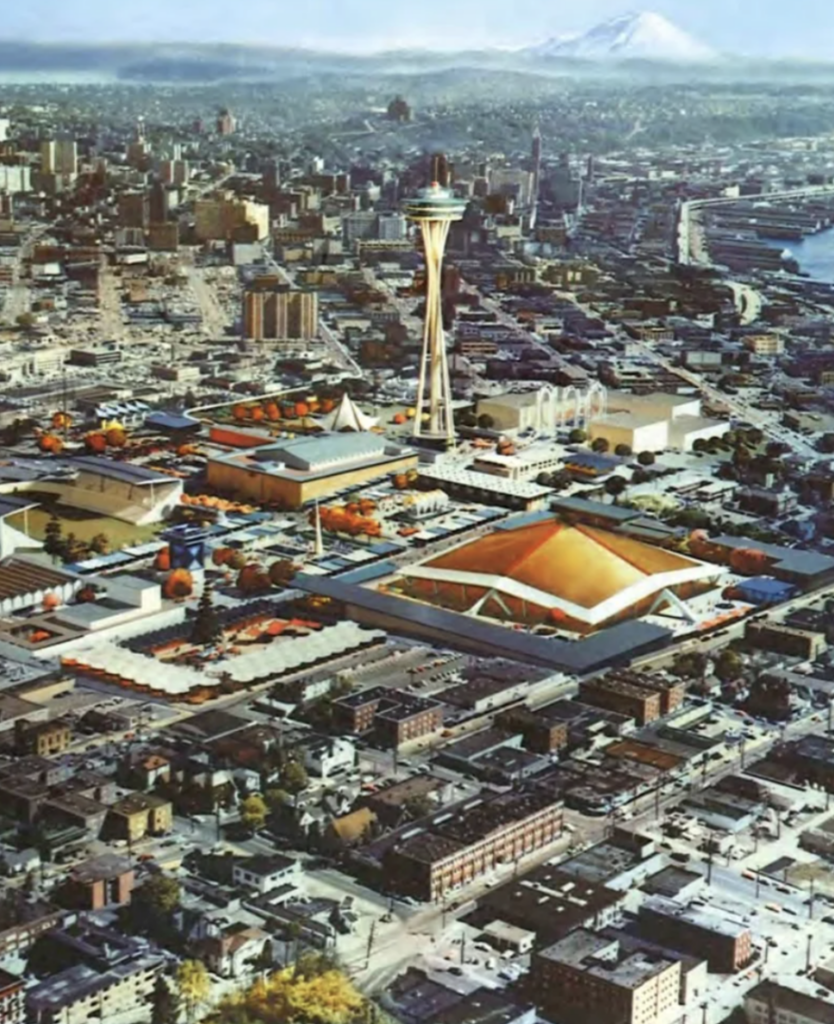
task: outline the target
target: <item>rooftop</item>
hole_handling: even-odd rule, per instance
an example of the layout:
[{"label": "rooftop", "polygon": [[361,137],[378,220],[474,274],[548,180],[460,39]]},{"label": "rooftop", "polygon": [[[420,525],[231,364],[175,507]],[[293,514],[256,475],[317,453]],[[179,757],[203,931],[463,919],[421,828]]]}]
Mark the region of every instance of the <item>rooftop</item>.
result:
[{"label": "rooftop", "polygon": [[565,965],[623,988],[636,989],[651,978],[673,966],[676,961],[646,950],[628,950],[621,947],[618,941],[581,929],[571,933],[553,945],[541,951],[539,956]]}]

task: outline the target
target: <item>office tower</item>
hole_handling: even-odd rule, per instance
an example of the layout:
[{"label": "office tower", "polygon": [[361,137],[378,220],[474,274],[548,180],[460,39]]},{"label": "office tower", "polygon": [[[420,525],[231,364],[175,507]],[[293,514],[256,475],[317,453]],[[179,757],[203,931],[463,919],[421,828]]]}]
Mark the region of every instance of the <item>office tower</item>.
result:
[{"label": "office tower", "polygon": [[[441,279],[444,250],[451,222],[462,220],[466,204],[436,182],[432,182],[431,186],[420,191],[416,197],[407,201],[403,210],[407,217],[420,225],[426,261],[426,302],[422,353],[421,357],[414,433],[415,437],[426,437],[453,442],[455,436],[451,402],[451,388],[442,320]],[[428,426],[422,420],[428,404]]]},{"label": "office tower", "polygon": [[150,222],[150,202],[149,197],[145,192],[138,191],[120,194],[118,201],[118,220],[119,226],[129,228],[146,229]]},{"label": "office tower", "polygon": [[190,176],[190,167],[188,161],[180,159],[163,160],[159,166],[159,171],[161,179],[164,183],[174,185],[184,185],[188,183]]},{"label": "office tower", "polygon": [[149,197],[149,222],[157,224],[167,221],[170,211],[170,195],[169,191],[161,181],[154,181],[150,188]]},{"label": "office tower", "polygon": [[533,178],[531,192],[530,216],[529,225],[531,230],[535,227],[540,193],[542,146],[542,139],[539,127],[537,124],[532,137],[531,154],[531,167]]},{"label": "office tower", "polygon": [[41,170],[43,174],[51,174],[65,176],[73,176],[77,174],[77,142],[72,139],[45,140],[41,145]]},{"label": "office tower", "polygon": [[235,119],[231,113],[227,108],[222,108],[219,112],[216,123],[217,133],[224,136],[234,134],[236,127]]},{"label": "office tower", "polygon": [[446,188],[451,184],[449,174],[449,167],[446,155],[442,153],[437,153],[432,156],[431,161],[431,173],[430,180],[438,183],[441,187]]},{"label": "office tower", "polygon": [[263,185],[266,192],[271,193],[276,192],[280,186],[280,172],[278,164],[276,160],[269,160],[264,168],[262,176]]},{"label": "office tower", "polygon": [[244,293],[243,306],[243,338],[250,340],[311,340],[316,336],[318,329],[318,295],[314,292],[279,290],[264,290],[255,286]]},{"label": "office tower", "polygon": [[11,123],[9,119],[4,117],[0,117],[0,143],[8,140]]}]

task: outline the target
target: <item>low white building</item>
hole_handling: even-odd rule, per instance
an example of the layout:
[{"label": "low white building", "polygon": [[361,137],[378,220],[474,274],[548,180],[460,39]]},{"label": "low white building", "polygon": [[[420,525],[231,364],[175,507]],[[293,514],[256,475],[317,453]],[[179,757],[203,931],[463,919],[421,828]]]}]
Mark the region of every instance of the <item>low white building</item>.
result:
[{"label": "low white building", "polygon": [[322,778],[327,778],[335,772],[348,770],[354,767],[356,762],[356,749],[352,740],[347,737],[313,736],[303,740],[299,746],[303,756],[303,765],[307,771]]},{"label": "low white building", "polygon": [[591,420],[587,428],[591,442],[600,438],[607,440],[612,450],[622,444],[628,445],[635,453],[668,449],[690,451],[697,440],[707,440],[724,435],[731,427],[728,421],[710,419],[702,416],[700,398],[659,393],[637,395],[623,392],[608,392],[608,414]]},{"label": "low white building", "polygon": [[234,885],[249,889],[254,889],[261,893],[265,893],[284,884],[293,882],[299,876],[299,862],[293,858],[276,855],[258,855],[246,858],[233,865],[232,880]]}]

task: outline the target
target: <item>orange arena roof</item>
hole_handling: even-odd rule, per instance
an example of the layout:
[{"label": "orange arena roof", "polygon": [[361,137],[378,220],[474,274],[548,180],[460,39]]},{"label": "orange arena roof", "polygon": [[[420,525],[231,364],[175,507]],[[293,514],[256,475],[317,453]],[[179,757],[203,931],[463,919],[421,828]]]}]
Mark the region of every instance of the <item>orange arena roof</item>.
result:
[{"label": "orange arena roof", "polygon": [[479,591],[526,602],[546,610],[558,609],[570,618],[595,626],[667,589],[716,577],[721,569],[632,539],[591,526],[568,524],[555,518],[510,530],[501,530],[403,571],[406,577],[445,586],[454,585],[472,589],[472,605],[476,605]]}]

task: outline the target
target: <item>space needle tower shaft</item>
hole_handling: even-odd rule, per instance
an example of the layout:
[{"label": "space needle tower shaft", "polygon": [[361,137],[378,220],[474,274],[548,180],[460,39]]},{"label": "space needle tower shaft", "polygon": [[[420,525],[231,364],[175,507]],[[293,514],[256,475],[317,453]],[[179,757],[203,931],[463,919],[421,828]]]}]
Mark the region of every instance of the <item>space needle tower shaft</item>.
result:
[{"label": "space needle tower shaft", "polygon": [[455,438],[451,399],[451,388],[442,316],[442,264],[451,222],[462,219],[466,204],[436,182],[405,203],[406,216],[420,225],[426,262],[426,303],[414,432],[415,437],[425,437],[452,443]]}]

